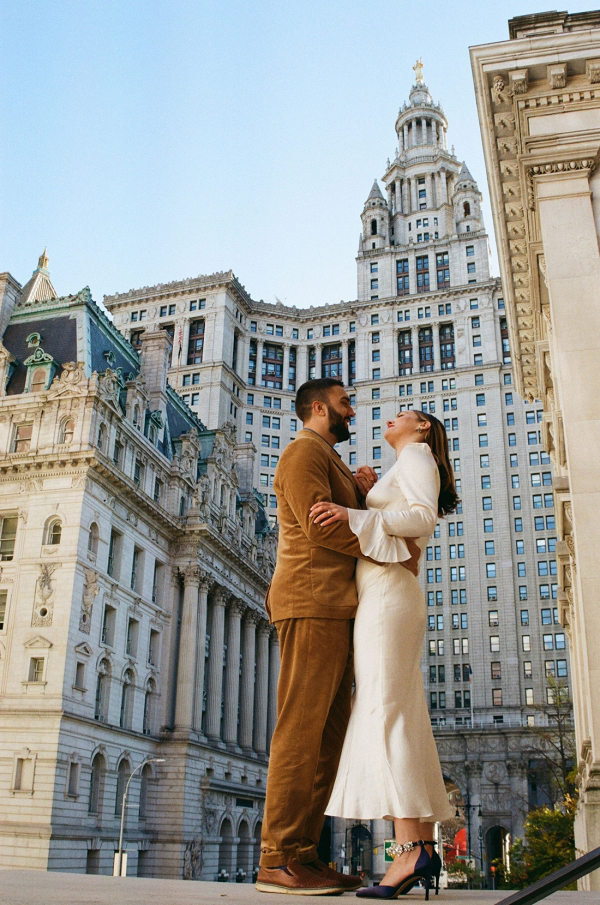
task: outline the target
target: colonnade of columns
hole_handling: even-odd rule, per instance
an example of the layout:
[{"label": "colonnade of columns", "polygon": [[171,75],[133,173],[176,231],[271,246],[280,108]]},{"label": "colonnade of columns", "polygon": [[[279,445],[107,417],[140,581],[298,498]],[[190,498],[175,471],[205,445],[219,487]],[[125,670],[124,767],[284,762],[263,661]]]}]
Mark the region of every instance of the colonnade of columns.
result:
[{"label": "colonnade of columns", "polygon": [[[411,325],[410,327],[398,328],[394,330],[394,342],[395,348],[399,349],[398,340],[398,335],[410,328],[411,337],[412,357],[412,373],[416,374],[420,373],[420,353],[419,330],[426,327],[432,331],[433,345],[431,364],[431,370],[439,370],[441,367],[441,352],[439,330],[439,326],[434,324],[419,323]],[[399,355],[396,355],[396,367],[395,376],[398,376],[399,362]]]},{"label": "colonnade of columns", "polygon": [[428,145],[442,148],[446,148],[446,131],[443,125],[435,119],[424,116],[417,116],[406,121],[398,130],[399,149],[401,153],[413,147]]},{"label": "colonnade of columns", "polygon": [[418,178],[424,178],[427,191],[426,203],[428,209],[437,209],[444,204],[448,204],[450,195],[448,183],[449,174],[445,170],[442,169],[425,174],[410,176],[400,179],[394,191],[389,190],[389,200],[390,208],[394,213],[409,214],[419,212],[418,183]]},{"label": "colonnade of columns", "polygon": [[223,588],[214,584],[210,576],[196,564],[179,569],[178,574],[183,580],[183,588],[175,710],[175,730],[202,733],[210,741],[249,754],[266,755],[276,718],[276,694],[279,665],[279,647],[276,632],[258,610],[250,607]]}]

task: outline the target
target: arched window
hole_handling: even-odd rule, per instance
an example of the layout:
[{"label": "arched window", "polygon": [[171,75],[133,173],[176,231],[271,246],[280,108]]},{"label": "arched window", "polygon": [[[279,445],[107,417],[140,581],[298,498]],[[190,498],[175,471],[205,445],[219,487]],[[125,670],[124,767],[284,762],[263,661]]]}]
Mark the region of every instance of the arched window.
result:
[{"label": "arched window", "polygon": [[470,203],[466,200],[463,204],[464,217],[465,216],[466,217],[470,216],[471,212]]},{"label": "arched window", "polygon": [[139,429],[140,425],[140,410],[139,405],[136,404],[134,407],[133,416],[133,423],[135,427]]},{"label": "arched window", "polygon": [[377,235],[377,220],[372,218],[371,223],[371,235]]},{"label": "arched window", "polygon": [[151,425],[149,429],[149,439],[152,444],[156,444],[156,429],[154,425]]},{"label": "arched window", "polygon": [[186,497],[182,496],[180,499],[179,515],[182,517],[185,515],[186,511]]},{"label": "arched window", "polygon": [[149,783],[152,777],[152,767],[147,763],[143,768],[141,774],[140,792],[139,813],[139,819],[146,819],[148,808],[148,791]]},{"label": "arched window", "polygon": [[110,671],[110,663],[106,658],[100,662],[96,688],[95,703],[95,719],[102,722],[106,722],[108,713],[109,693]]},{"label": "arched window", "polygon": [[45,545],[59,545],[61,541],[62,527],[61,519],[54,518],[47,525],[46,530]]},{"label": "arched window", "polygon": [[134,678],[132,670],[129,669],[124,672],[120,716],[120,728],[131,729],[133,694],[133,686]]},{"label": "arched window", "polygon": [[130,775],[131,769],[128,759],[123,759],[120,763],[118,768],[117,787],[117,792],[115,802],[115,816],[120,816],[121,814],[123,797],[125,793],[126,786]]},{"label": "arched window", "polygon": [[106,767],[105,759],[102,754],[98,753],[94,758],[92,764],[90,784],[90,790],[88,806],[88,813],[93,814],[99,814],[101,810],[101,798]]},{"label": "arched window", "polygon": [[71,444],[74,435],[75,423],[73,419],[68,419],[62,427],[61,434],[60,442],[63,444]]},{"label": "arched window", "polygon": [[106,440],[106,428],[105,424],[101,424],[98,431],[97,446],[102,452],[105,448]]},{"label": "arched window", "polygon": [[93,554],[97,554],[98,549],[99,535],[99,531],[98,526],[94,521],[90,527],[88,537],[88,552]]},{"label": "arched window", "polygon": [[36,392],[45,389],[47,377],[47,372],[45,368],[36,368],[32,375],[30,385],[30,392]]},{"label": "arched window", "polygon": [[143,729],[143,733],[147,735],[151,734],[152,730],[154,715],[154,706],[156,687],[154,680],[151,677],[146,684],[146,688],[144,702]]}]

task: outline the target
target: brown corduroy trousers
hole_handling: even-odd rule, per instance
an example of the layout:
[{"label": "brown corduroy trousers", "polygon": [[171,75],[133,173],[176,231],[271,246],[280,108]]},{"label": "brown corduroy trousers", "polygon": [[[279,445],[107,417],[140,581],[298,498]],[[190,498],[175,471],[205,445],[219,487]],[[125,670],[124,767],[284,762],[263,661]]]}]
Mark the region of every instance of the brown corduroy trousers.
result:
[{"label": "brown corduroy trousers", "polygon": [[308,863],[317,858],[317,846],[324,823],[324,811],[332,791],[351,708],[351,695],[354,671],[352,637],[353,621],[315,618],[292,618],[276,622],[280,646],[280,671],[278,687],[278,717],[271,744],[264,819],[263,823],[260,865],[266,867],[285,865],[296,858],[302,863]]}]

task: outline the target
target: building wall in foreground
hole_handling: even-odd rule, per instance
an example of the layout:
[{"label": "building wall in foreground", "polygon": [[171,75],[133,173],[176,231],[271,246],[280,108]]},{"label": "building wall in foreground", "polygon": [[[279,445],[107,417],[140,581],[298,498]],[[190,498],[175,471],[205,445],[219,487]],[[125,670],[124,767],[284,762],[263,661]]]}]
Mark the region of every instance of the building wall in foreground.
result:
[{"label": "building wall in foreground", "polygon": [[[600,482],[596,467],[600,418],[598,355],[599,274],[597,195],[600,182],[594,168],[599,145],[600,103],[600,14],[596,11],[582,14],[550,13],[515,18],[509,23],[510,40],[471,49],[471,55],[504,287],[517,387],[526,398],[542,400],[543,410],[542,437],[553,463],[557,531],[558,597],[561,619],[571,643],[580,799],[576,822],[576,846],[583,853],[600,845],[600,700],[597,665],[600,661],[597,558]],[[579,882],[583,889],[600,889],[597,872]]]}]

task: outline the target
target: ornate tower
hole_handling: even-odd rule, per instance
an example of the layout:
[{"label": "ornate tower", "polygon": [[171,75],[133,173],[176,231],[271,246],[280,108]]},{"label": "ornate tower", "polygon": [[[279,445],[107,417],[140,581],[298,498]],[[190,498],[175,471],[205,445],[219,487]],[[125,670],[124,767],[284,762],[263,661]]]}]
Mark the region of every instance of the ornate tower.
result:
[{"label": "ornate tower", "polygon": [[363,227],[360,245],[360,250],[375,249],[380,249],[389,245],[389,212],[388,205],[379,187],[377,180],[375,180],[362,212],[361,216]]},{"label": "ornate tower", "polygon": [[455,230],[457,234],[470,233],[484,228],[481,206],[482,196],[478,189],[477,185],[465,163],[463,163],[457,180],[452,198],[454,212]]}]

